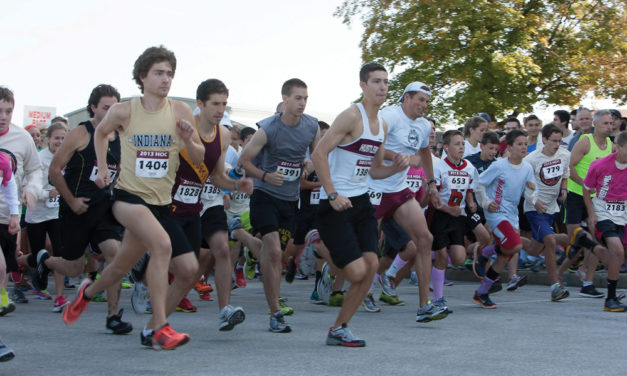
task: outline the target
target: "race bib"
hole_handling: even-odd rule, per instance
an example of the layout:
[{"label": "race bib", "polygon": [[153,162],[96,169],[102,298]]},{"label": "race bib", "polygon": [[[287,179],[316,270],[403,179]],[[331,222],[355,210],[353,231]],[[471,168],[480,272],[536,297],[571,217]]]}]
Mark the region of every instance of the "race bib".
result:
[{"label": "race bib", "polygon": [[60,195],[57,195],[57,196],[50,198],[47,199],[45,204],[47,208],[58,208],[59,206]]},{"label": "race bib", "polygon": [[237,201],[241,201],[249,199],[249,195],[244,192],[240,192],[238,191],[233,195],[232,200]]},{"label": "race bib", "polygon": [[208,183],[204,185],[202,190],[201,197],[203,200],[212,201],[218,198],[219,193],[220,194],[221,190],[213,185],[209,183]]},{"label": "race bib", "polygon": [[369,188],[367,192],[369,196],[370,201],[373,206],[378,206],[380,205],[383,193],[381,192],[377,192],[370,188]]},{"label": "race bib", "polygon": [[[90,176],[90,180],[95,182],[98,172],[99,171],[97,165],[94,165],[92,172]],[[110,177],[110,182],[113,182],[117,173],[117,170],[115,169],[108,168],[109,173]]]},{"label": "race bib", "polygon": [[320,188],[313,188],[310,195],[310,205],[318,205],[320,201]]},{"label": "race bib", "polygon": [[360,182],[364,182],[366,179],[369,173],[370,168],[372,164],[372,160],[358,160],[356,164],[352,178],[352,181],[359,183]]},{"label": "race bib", "polygon": [[302,167],[301,163],[295,163],[283,161],[278,162],[278,171],[282,173],[285,181],[295,181],[299,179],[301,174],[301,167]]},{"label": "race bib", "polygon": [[621,217],[625,215],[626,206],[626,202],[624,201],[609,201],[605,203],[607,212],[612,216],[615,217]]},{"label": "race bib", "polygon": [[174,197],[175,200],[187,204],[193,204],[197,203],[202,189],[199,187],[187,185],[180,185],[177,190]]},{"label": "race bib", "polygon": [[559,177],[563,175],[563,172],[560,165],[558,164],[559,165],[547,166],[546,166],[542,168],[543,176],[548,179],[551,179]]},{"label": "race bib", "polygon": [[467,189],[469,182],[469,177],[461,176],[447,176],[449,188],[452,190],[454,189],[457,190],[463,190]]},{"label": "race bib", "polygon": [[419,175],[412,174],[408,174],[406,178],[406,184],[409,189],[413,192],[415,193],[416,192],[420,189],[422,182],[421,176]]},{"label": "race bib", "polygon": [[146,151],[138,150],[137,153],[135,173],[136,177],[151,178],[162,178],[166,176],[168,171],[169,166],[168,164],[169,152],[165,151]]}]

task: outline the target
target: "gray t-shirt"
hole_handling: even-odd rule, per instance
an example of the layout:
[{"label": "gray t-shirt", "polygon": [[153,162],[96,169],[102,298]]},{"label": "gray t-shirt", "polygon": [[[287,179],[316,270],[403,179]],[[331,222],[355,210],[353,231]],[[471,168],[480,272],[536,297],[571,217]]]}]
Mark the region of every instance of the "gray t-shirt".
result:
[{"label": "gray t-shirt", "polygon": [[276,114],[270,117],[260,121],[257,125],[266,132],[267,142],[253,162],[256,167],[268,173],[278,170],[282,171],[285,176],[282,186],[275,186],[254,178],[254,187],[278,199],[292,201],[298,200],[300,191],[299,182],[307,149],[314,140],[318,130],[318,122],[316,118],[305,114],[301,116],[299,123],[293,126],[285,125],[280,118],[280,114]]}]

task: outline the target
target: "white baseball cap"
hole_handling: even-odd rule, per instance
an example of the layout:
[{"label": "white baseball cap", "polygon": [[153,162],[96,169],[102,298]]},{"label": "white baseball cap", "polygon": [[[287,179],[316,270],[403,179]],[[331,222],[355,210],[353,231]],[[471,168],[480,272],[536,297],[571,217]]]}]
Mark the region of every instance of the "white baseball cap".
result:
[{"label": "white baseball cap", "polygon": [[430,96],[431,96],[431,91],[429,86],[421,82],[416,81],[407,85],[403,93],[399,99],[398,100],[399,103],[403,101],[403,99],[404,95],[408,92],[422,92]]}]

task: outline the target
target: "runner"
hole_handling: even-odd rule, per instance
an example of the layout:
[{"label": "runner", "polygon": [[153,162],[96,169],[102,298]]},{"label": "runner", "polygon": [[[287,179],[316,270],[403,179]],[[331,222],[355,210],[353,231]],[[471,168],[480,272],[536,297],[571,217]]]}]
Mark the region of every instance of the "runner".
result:
[{"label": "runner", "polygon": [[[63,316],[65,322],[69,324],[75,322],[86,308],[91,297],[106,288],[115,284],[128,272],[148,249],[151,255],[146,273],[153,313],[152,326],[145,328],[141,335],[142,339],[152,337],[153,348],[173,349],[188,342],[190,335],[175,332],[167,322],[165,304],[168,284],[167,273],[172,247],[168,233],[175,228],[170,214],[171,192],[179,162],[178,153],[185,146],[193,163],[202,163],[204,156],[204,148],[195,129],[193,116],[190,108],[184,103],[167,98],[176,67],[176,59],[173,53],[163,47],[150,47],[135,62],[133,76],[144,96],[113,106],[96,130],[94,143],[99,167],[105,165],[108,138],[115,130],[119,132],[121,143],[121,157],[120,172],[114,191],[113,215],[126,229],[118,255],[95,282],[87,279],[81,283],[77,297],[65,310]],[[95,183],[102,188],[109,184],[111,174],[103,169],[99,169]]]},{"label": "runner", "polygon": [[[416,246],[415,268],[419,281],[419,307],[416,318],[417,322],[427,322],[446,318],[446,310],[432,306],[429,297],[429,284],[431,277],[432,262],[431,251],[433,237],[429,231],[423,211],[419,203],[414,199],[414,194],[406,185],[406,171],[402,171],[386,179],[370,181],[370,187],[376,196],[381,195],[380,203],[373,202],[378,205],[375,214],[378,219],[388,220],[392,217],[409,236]],[[428,182],[426,189],[430,195],[431,206],[437,209],[441,204],[433,173],[433,167],[429,144],[429,137],[432,128],[428,120],[423,117],[431,96],[430,87],[420,82],[412,82],[407,86],[399,101],[401,105],[388,107],[381,111],[381,116],[390,127],[389,136],[385,146],[386,150],[385,159],[390,161],[399,156],[409,159],[409,164],[414,167],[422,167]]]},{"label": "runner", "polygon": [[[479,288],[472,299],[483,307],[492,309],[497,307],[489,297],[489,290],[492,285],[499,277],[506,264],[523,246],[523,241],[518,232],[518,204],[524,191],[536,205],[537,197],[530,192],[535,192],[535,181],[532,168],[527,163],[522,161],[527,152],[527,142],[526,135],[521,130],[513,130],[506,135],[509,157],[497,160],[484,173],[479,176],[478,199],[483,208],[488,225],[496,241],[497,245],[490,254],[483,251],[483,258],[476,257],[474,261],[479,263],[479,259],[486,261],[496,252],[498,257],[487,270]],[[474,267],[482,270],[486,269],[485,264]],[[524,248],[528,250],[530,245],[528,241]]]},{"label": "runner", "polygon": [[328,331],[326,344],[353,347],[365,347],[365,341],[354,336],[348,328],[348,323],[366,296],[378,266],[377,251],[377,225],[368,193],[368,175],[380,179],[405,170],[408,165],[408,157],[399,154],[393,158],[394,164],[387,166],[383,165],[384,143],[388,129],[382,118],[378,116],[378,111],[386,98],[388,86],[388,73],[382,65],[375,63],[370,63],[363,66],[360,71],[360,84],[363,94],[363,101],[343,111],[335,120],[332,126],[312,154],[316,172],[322,184],[321,197],[317,220],[320,234],[338,271],[351,285],[346,295],[334,325]]},{"label": "runner", "polygon": [[308,148],[314,150],[319,138],[318,120],[304,113],[308,97],[306,84],[302,80],[294,78],[284,82],[281,92],[283,99],[284,111],[258,122],[259,129],[245,148],[238,162],[254,180],[255,188],[250,198],[251,218],[252,227],[262,235],[261,266],[263,270],[264,289],[271,315],[269,331],[280,333],[291,332],[290,326],[286,324],[279,305],[281,270],[281,245],[279,229],[284,229],[293,234],[299,193],[299,181],[303,171],[305,155]]}]

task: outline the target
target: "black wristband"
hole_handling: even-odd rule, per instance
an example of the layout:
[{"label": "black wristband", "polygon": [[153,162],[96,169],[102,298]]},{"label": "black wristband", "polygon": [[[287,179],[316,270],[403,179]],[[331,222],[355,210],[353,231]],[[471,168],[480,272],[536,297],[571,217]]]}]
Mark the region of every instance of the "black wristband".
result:
[{"label": "black wristband", "polygon": [[428,181],[427,184],[428,185],[430,185],[432,183],[436,183],[436,180],[434,179],[432,179]]},{"label": "black wristband", "polygon": [[265,182],[265,177],[267,173],[267,172],[264,171],[264,172],[261,179],[262,182]]}]

